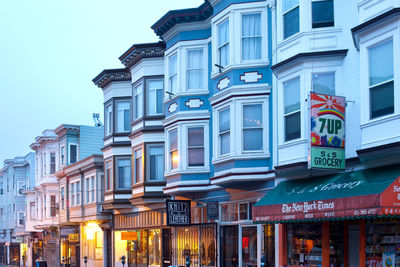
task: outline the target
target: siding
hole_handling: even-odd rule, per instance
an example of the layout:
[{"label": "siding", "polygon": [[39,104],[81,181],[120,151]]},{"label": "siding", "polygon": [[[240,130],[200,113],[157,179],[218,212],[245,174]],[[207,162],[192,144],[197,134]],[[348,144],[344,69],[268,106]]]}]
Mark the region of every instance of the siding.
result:
[{"label": "siding", "polygon": [[84,126],[80,126],[80,140],[79,159],[81,160],[94,154],[102,154],[101,148],[103,147],[104,128],[102,127]]}]

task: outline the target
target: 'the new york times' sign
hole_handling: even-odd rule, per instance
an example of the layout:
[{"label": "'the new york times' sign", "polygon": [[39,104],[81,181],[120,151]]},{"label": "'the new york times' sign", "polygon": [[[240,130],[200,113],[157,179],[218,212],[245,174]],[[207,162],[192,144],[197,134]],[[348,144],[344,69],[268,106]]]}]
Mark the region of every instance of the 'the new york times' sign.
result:
[{"label": "'the new york times' sign", "polygon": [[167,220],[167,225],[170,226],[175,226],[190,225],[191,223],[191,205],[190,201],[186,200],[166,200]]}]

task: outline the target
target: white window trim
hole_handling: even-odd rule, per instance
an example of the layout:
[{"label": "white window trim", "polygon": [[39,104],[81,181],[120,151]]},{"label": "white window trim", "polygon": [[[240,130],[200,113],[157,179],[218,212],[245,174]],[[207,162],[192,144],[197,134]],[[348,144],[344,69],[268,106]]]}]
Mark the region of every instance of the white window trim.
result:
[{"label": "white window trim", "polygon": [[[91,179],[96,176],[92,172],[91,174],[87,175],[84,180],[85,182],[84,186],[85,190],[85,196],[84,201],[85,199],[85,204],[88,204],[96,202],[96,198],[95,194],[96,188],[95,182],[95,177],[94,180],[93,181],[94,185],[92,190],[91,185]],[[94,194],[93,202],[91,199],[91,194]],[[89,187],[87,187],[87,181],[89,181]],[[86,201],[86,197],[88,196],[88,201]]]},{"label": "white window trim", "polygon": [[400,48],[400,41],[399,30],[396,25],[391,25],[390,28],[381,29],[361,38],[360,43],[360,82],[361,92],[360,96],[361,100],[361,110],[365,112],[361,112],[361,127],[373,124],[393,118],[398,117],[400,114],[400,73],[399,74],[400,66],[399,60],[393,60],[394,84],[394,113],[371,119],[370,116],[371,111],[370,108],[370,100],[369,69],[369,48],[370,48],[385,42],[391,39],[393,42],[393,59],[400,57],[399,46]]},{"label": "white window trim", "polygon": [[[269,52],[268,35],[268,23],[267,2],[261,1],[261,2],[237,4],[231,5],[223,11],[213,17],[211,22],[212,26],[212,63],[211,78],[215,78],[235,68],[241,68],[259,66],[266,66],[270,64],[268,50]],[[242,14],[253,14],[256,13],[261,13],[261,48],[262,48],[260,60],[242,60],[241,50],[242,20]],[[215,64],[219,64],[217,47],[218,49],[218,25],[227,19],[229,19],[229,61],[227,67],[226,65],[220,74],[219,69]]]},{"label": "white window trim", "polygon": [[[205,39],[206,40],[186,41],[180,42],[176,44],[167,51],[165,53],[166,65],[165,63],[164,92],[171,92],[169,81],[169,58],[176,54],[177,56],[177,92],[170,96],[168,93],[164,93],[164,102],[173,99],[182,95],[196,95],[201,94],[208,93],[208,45],[209,39]],[[204,63],[203,82],[204,88],[194,89],[187,89],[187,76],[186,67],[188,62],[187,55],[187,50],[195,50],[198,49],[203,49],[203,65]]]},{"label": "white window trim", "polygon": [[68,164],[71,164],[71,145],[75,145],[76,147],[76,161],[75,163],[79,161],[79,148],[78,143],[72,143],[72,142],[68,144]]},{"label": "white window trim", "polygon": [[[25,225],[27,220],[25,216],[26,215],[25,212],[18,211],[17,216],[18,216],[17,219],[17,225],[19,226],[23,226]],[[25,224],[20,224],[20,215],[23,214]]]},{"label": "white window trim", "polygon": [[[66,197],[66,189],[65,189],[66,187],[65,186],[61,186],[60,189],[60,210],[65,210],[65,206],[66,207],[65,205],[66,201],[65,203]],[[62,189],[64,189],[64,197],[62,197]]]},{"label": "white window trim", "polygon": [[[269,95],[261,97],[259,96],[252,96],[235,98],[227,102],[222,103],[213,107],[213,129],[220,129],[219,128],[219,111],[220,111],[228,107],[230,108],[230,152],[220,156],[219,149],[220,145],[218,136],[219,136],[218,130],[213,131],[213,149],[212,165],[218,163],[234,159],[242,159],[249,158],[249,154],[253,158],[270,158],[269,145]],[[243,151],[243,133],[242,129],[243,125],[243,105],[248,104],[262,104],[263,136],[263,151]],[[236,119],[240,117],[240,120]]]},{"label": "white window trim", "polygon": [[[208,120],[197,120],[199,121],[187,122],[181,122],[172,126],[173,127],[166,128],[165,132],[167,133],[165,136],[165,172],[165,176],[170,176],[179,173],[208,173],[210,168],[209,163],[209,129]],[[204,127],[204,166],[188,166],[188,139],[187,141],[188,128],[193,128],[195,127]],[[170,156],[169,143],[170,145],[169,133],[174,130],[177,130],[177,137],[178,145],[177,143],[178,153],[178,168],[172,170],[170,166]]]},{"label": "white window trim", "polygon": [[[107,104],[106,103],[104,111],[105,113],[105,122],[104,120],[105,128],[105,136],[108,136],[113,134],[113,129],[114,119],[113,117],[114,113],[113,108],[113,104],[112,102]],[[110,106],[111,110],[110,115],[107,111],[107,110]],[[109,131],[107,131],[107,128],[109,128]],[[111,123],[110,120],[110,116],[111,118]]]},{"label": "white window trim", "polygon": [[150,93],[149,83],[155,81],[160,81],[163,83],[163,87],[161,88],[156,89],[156,91],[159,90],[161,90],[163,95],[165,94],[164,89],[165,91],[165,82],[163,78],[152,78],[146,80],[145,92],[146,96],[145,95],[146,103],[146,108],[145,112],[146,116],[158,116],[163,115],[163,101],[164,97],[162,97],[161,108],[161,113],[157,113],[157,94],[154,96],[156,97],[155,102],[156,108],[155,106],[156,113],[154,114],[149,114],[149,108],[150,102],[149,91]]},{"label": "white window trim", "polygon": [[[115,183],[116,185],[115,190],[130,190],[132,185],[132,170],[133,170],[132,165],[132,161],[130,156],[128,155],[126,156],[116,156],[115,159]],[[130,174],[130,183],[131,185],[128,187],[120,188],[119,185],[119,172],[118,167],[119,169],[118,161],[122,159],[123,160],[129,159],[130,164],[129,168]]]},{"label": "white window trim", "polygon": [[[80,182],[78,183],[82,182],[78,179],[79,180],[75,180],[71,182],[70,183],[70,189],[73,189],[72,188],[73,183],[74,185],[74,192],[72,192],[72,190],[70,190],[70,197],[71,201],[70,202],[72,207],[80,206],[82,203],[82,186],[80,183],[79,192],[79,202],[76,200],[78,200],[77,195],[78,197],[77,183]],[[72,205],[72,200],[75,195],[74,203]]]},{"label": "white window trim", "polygon": [[[132,114],[133,114],[132,118],[133,118],[132,122],[133,122],[143,117],[145,113],[144,106],[144,95],[145,93],[144,82],[142,81],[133,86],[132,96],[133,102],[133,107]],[[136,105],[137,107],[136,100],[136,96],[139,94],[136,94],[136,89],[140,87],[142,87],[142,93],[141,91],[142,99],[141,114],[136,114],[141,112],[139,110],[139,108],[136,113]],[[140,101],[139,99],[138,101]]]}]

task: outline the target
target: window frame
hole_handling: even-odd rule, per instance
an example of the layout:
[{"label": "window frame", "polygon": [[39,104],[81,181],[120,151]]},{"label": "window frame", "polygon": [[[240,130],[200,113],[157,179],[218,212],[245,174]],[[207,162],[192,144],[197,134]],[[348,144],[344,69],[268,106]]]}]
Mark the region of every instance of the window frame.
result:
[{"label": "window frame", "polygon": [[[335,1],[333,0],[312,0],[311,3],[311,13],[310,11],[311,17],[311,28],[314,29],[324,28],[333,27],[335,26],[335,16],[334,7]],[[328,2],[326,1],[330,1],[332,2],[332,6],[333,10],[332,9],[333,14],[333,18],[332,23],[331,25],[330,22],[325,22],[321,23],[320,22],[318,26],[314,26],[313,17],[313,4],[316,2]]]},{"label": "window frame", "polygon": [[[105,137],[112,135],[114,131],[114,127],[113,126],[114,120],[113,115],[114,117],[114,112],[113,107],[114,107],[112,99],[110,101],[104,104],[104,125],[105,125],[104,129],[105,133]],[[109,111],[107,110],[110,109]]]},{"label": "window frame", "polygon": [[[264,150],[265,143],[267,139],[264,133],[265,132],[265,128],[264,126],[265,120],[264,118],[266,113],[265,110],[266,109],[265,104],[266,106],[265,101],[261,101],[257,102],[258,101],[251,102],[247,102],[247,101],[241,103],[241,131],[241,146],[242,152],[243,154],[248,153],[254,153],[261,152],[261,154]],[[249,106],[252,105],[261,105],[261,117],[262,123],[261,127],[249,127],[245,128],[243,121],[244,119],[244,106]],[[245,144],[244,131],[248,129],[250,130],[253,129],[259,129],[261,128],[262,132],[261,136],[262,136],[261,140],[262,144],[262,149],[258,150],[245,150],[244,146]]]},{"label": "window frame", "polygon": [[[188,169],[195,168],[204,167],[205,165],[205,145],[206,147],[205,140],[205,131],[204,126],[188,125],[185,126],[185,130],[186,136],[185,135],[186,143],[186,150],[188,155],[186,158],[187,160],[186,165]],[[189,129],[195,129],[198,128],[202,128],[203,132],[203,145],[201,146],[190,146],[189,143]],[[190,165],[189,159],[189,151],[191,148],[194,149],[199,149],[197,148],[203,149],[203,164],[201,165]]]},{"label": "window frame", "polygon": [[[165,82],[163,76],[154,76],[156,77],[146,78],[144,83],[145,85],[145,111],[146,117],[158,116],[162,116],[164,115],[163,108],[164,108],[163,103],[164,98]],[[162,83],[162,88],[160,89],[155,89],[156,92],[155,97],[155,107],[156,113],[154,114],[150,114],[149,110],[150,104],[150,90],[149,83],[154,81],[161,81]],[[157,104],[158,106],[157,99],[157,90],[161,90],[162,95],[161,99],[161,103],[159,103],[161,106],[161,113],[157,113]]]},{"label": "window frame", "polygon": [[[129,156],[116,156],[115,159],[115,190],[130,190],[132,186],[132,164],[131,157]],[[124,168],[127,167],[129,171],[130,176],[129,179],[130,185],[127,187],[120,187],[119,182],[119,160],[128,160],[129,164],[129,166],[123,166]]]},{"label": "window frame", "polygon": [[[51,152],[50,155],[50,172],[48,173],[53,174],[56,172],[56,154],[55,152]],[[54,163],[53,161],[54,158]]]},{"label": "window frame", "polygon": [[[302,128],[302,116],[303,112],[302,111],[301,82],[302,82],[301,75],[297,75],[293,77],[282,81],[282,105],[283,111],[282,116],[283,122],[282,127],[283,125],[283,137],[284,143],[287,143],[295,141],[301,139],[304,134],[303,132],[304,132]],[[284,98],[285,92],[285,83],[295,80],[295,79],[299,79],[299,86],[298,90],[300,91],[299,96],[299,109],[286,113],[285,110],[285,96]],[[299,136],[295,138],[289,139],[286,138],[286,117],[291,116],[296,114],[299,113],[300,122],[299,126],[300,134]]]},{"label": "window frame", "polygon": [[[72,142],[68,144],[68,163],[71,164],[75,163],[79,161],[79,148],[77,143],[74,143]],[[71,146],[76,146],[76,158],[75,162],[71,162],[71,157],[72,155],[71,150]]]},{"label": "window frame", "polygon": [[113,176],[114,178],[113,170],[114,168],[112,159],[108,159],[104,161],[105,170],[105,186],[104,184],[105,193],[113,190],[113,183],[114,185]]},{"label": "window frame", "polygon": [[[263,42],[262,25],[263,27],[262,20],[262,16],[263,16],[261,11],[257,11],[259,12],[242,12],[240,15],[241,25],[240,30],[241,28],[240,43],[240,47],[241,61],[244,62],[255,62],[260,61],[263,57],[262,53],[263,49],[262,48]],[[258,36],[248,36],[244,37],[243,34],[243,16],[250,15],[256,15],[254,14],[259,14],[260,16],[260,35]],[[243,59],[243,40],[247,38],[260,38],[260,45],[261,51],[260,58],[252,59]]]},{"label": "window frame", "polygon": [[[160,182],[165,181],[165,175],[164,177],[165,169],[165,148],[164,143],[160,143],[147,143],[145,146],[146,160],[145,158],[146,172],[146,182],[151,182],[149,183],[156,182]],[[161,180],[155,179],[157,180],[151,180],[151,175],[150,177],[151,172],[150,170],[151,166],[150,161],[150,149],[153,147],[161,147],[163,152],[162,155],[162,165],[163,169],[162,173],[163,173],[162,178]]]},{"label": "window frame", "polygon": [[[206,60],[205,47],[201,46],[197,46],[199,47],[187,47],[185,50],[185,64],[186,68],[185,77],[185,87],[187,92],[199,91],[200,90],[205,90],[206,86]],[[203,63],[200,69],[190,69],[189,66],[189,57],[188,55],[190,51],[195,51],[197,50],[201,50],[202,52],[202,63]],[[188,80],[189,75],[189,71],[201,71],[201,75],[202,87],[198,88],[189,88],[189,78]]]},{"label": "window frame", "polygon": [[[218,129],[218,138],[216,139],[217,147],[218,153],[217,151],[218,157],[222,157],[229,156],[232,150],[232,105],[230,104],[228,105],[223,107],[217,110],[217,123],[218,127],[215,129]],[[225,110],[229,109],[229,130],[222,132],[221,133],[219,129],[220,123],[220,113]],[[222,144],[221,139],[221,135],[222,135],[228,133],[229,133],[229,150],[227,153],[223,154],[222,155],[221,148]]]},{"label": "window frame", "polygon": [[[168,56],[168,61],[167,67],[168,65],[168,77],[167,75],[168,82],[168,86],[166,91],[173,95],[179,93],[179,60],[178,53],[176,52]],[[176,57],[176,73],[172,74],[171,73],[171,59],[174,57]],[[172,79],[175,78],[176,76],[176,89],[172,88]]]},{"label": "window frame", "polygon": [[[132,104],[130,99],[115,99],[115,129],[114,133],[129,133],[131,129],[130,130],[131,120],[131,110]],[[121,103],[128,103],[128,115],[129,113],[128,119],[129,117],[128,125],[128,129],[126,130],[119,131],[118,126],[119,121],[118,114],[119,110],[118,109],[118,104],[120,104]],[[125,125],[125,120],[124,119],[123,126],[124,124],[123,129]],[[125,108],[124,111],[126,110]]]},{"label": "window frame", "polygon": [[[17,214],[18,218],[18,222],[17,220],[18,224],[16,225],[21,226],[25,226],[26,219],[25,216],[25,212],[21,211],[18,211],[18,216]],[[20,222],[22,221],[20,220],[23,219],[23,223],[21,224]],[[22,214],[22,218],[21,219],[21,214]]]},{"label": "window frame", "polygon": [[[230,55],[231,54],[230,49],[230,40],[231,36],[230,31],[230,27],[229,18],[227,18],[217,24],[217,47],[217,55],[216,64],[218,64],[224,68],[227,66],[229,66],[231,64]],[[227,42],[223,43],[224,44],[219,45],[219,39],[218,39],[220,28],[219,28],[223,23],[227,23],[228,38]],[[227,63],[226,65],[222,65],[221,62],[221,49],[225,47],[226,45],[227,47],[227,60],[226,58]]]},{"label": "window frame", "polygon": [[[142,146],[138,146],[138,147],[133,148],[132,159],[133,157],[132,172],[133,176],[131,175],[133,182],[134,185],[141,184],[144,182],[144,162],[143,158],[144,154],[143,155],[144,150]],[[137,175],[138,177],[137,159],[138,161],[137,155],[140,151],[140,176],[141,174],[140,181],[139,181]]]},{"label": "window frame", "polygon": [[[284,4],[285,0],[282,0],[282,11],[281,9],[282,15],[282,34],[283,40],[285,40],[297,34],[301,31],[300,23],[301,19],[300,6],[300,0],[298,0],[298,4],[285,11],[284,10]],[[285,36],[285,21],[284,16],[291,12],[295,10],[296,9],[298,9],[299,17],[298,24],[299,28],[298,31],[287,36]]]},{"label": "window frame", "polygon": [[[145,85],[142,79],[140,82],[135,83],[132,87],[132,97],[133,101],[132,103],[133,107],[132,112],[132,122],[134,122],[138,120],[144,116],[144,97]],[[141,86],[141,92],[139,93],[136,92],[138,88],[140,88]],[[141,105],[137,105],[137,103],[141,103]]]},{"label": "window frame", "polygon": [[337,85],[336,78],[337,74],[336,70],[331,70],[333,71],[315,71],[311,72],[311,84],[312,92],[320,94],[324,94],[324,93],[316,92],[314,89],[314,75],[320,75],[333,74],[334,86],[333,91],[335,92],[332,94],[325,94],[326,95],[330,95],[335,96],[336,94],[336,83]]},{"label": "window frame", "polygon": [[77,180],[73,180],[70,184],[71,192],[70,191],[71,201],[71,207],[73,207],[80,206],[82,203],[81,194],[82,196],[81,187],[81,182],[78,178]]}]

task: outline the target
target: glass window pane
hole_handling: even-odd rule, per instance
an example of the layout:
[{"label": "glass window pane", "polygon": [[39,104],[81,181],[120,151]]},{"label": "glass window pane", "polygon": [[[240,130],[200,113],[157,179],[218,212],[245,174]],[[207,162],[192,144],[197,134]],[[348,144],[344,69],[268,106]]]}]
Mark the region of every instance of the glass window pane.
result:
[{"label": "glass window pane", "polygon": [[188,89],[200,89],[204,88],[203,83],[203,70],[188,70],[187,73],[187,83]]},{"label": "glass window pane", "polygon": [[370,85],[378,84],[388,80],[393,79],[393,41],[391,40],[376,46],[369,49],[369,81]]},{"label": "glass window pane", "polygon": [[163,180],[163,174],[164,170],[163,165],[164,167],[163,158],[163,146],[151,146],[149,147],[150,175],[150,180],[159,180],[157,181]]},{"label": "glass window pane", "polygon": [[204,166],[204,148],[189,148],[188,151],[188,165],[191,166]]},{"label": "glass window pane", "polygon": [[177,148],[177,130],[174,130],[170,132],[170,150],[176,150]]},{"label": "glass window pane", "polygon": [[149,115],[153,115],[162,114],[162,101],[163,85],[163,81],[161,80],[152,80],[148,82],[147,95],[147,114]]},{"label": "glass window pane", "polygon": [[262,140],[263,134],[263,130],[262,128],[260,129],[244,129],[243,132],[243,148],[245,151],[254,150],[263,150],[263,144]]},{"label": "glass window pane", "polygon": [[331,72],[333,73],[318,73],[312,74],[313,91],[320,94],[335,95],[335,73]]},{"label": "glass window pane", "polygon": [[142,164],[143,166],[142,157],[142,150],[136,150],[135,153],[135,177],[136,183],[144,182],[143,181],[143,177]]},{"label": "glass window pane", "polygon": [[300,79],[301,78],[297,77],[284,83],[284,113],[286,114],[300,109]]},{"label": "glass window pane", "polygon": [[370,105],[371,119],[390,114],[394,114],[394,82],[390,80],[390,82],[377,86],[370,88]]},{"label": "glass window pane", "polygon": [[230,133],[228,132],[225,133],[220,135],[220,151],[221,155],[226,154],[230,152]]},{"label": "glass window pane", "polygon": [[228,42],[229,42],[229,20],[227,20],[218,25],[218,46],[220,46]]},{"label": "glass window pane", "polygon": [[298,32],[299,32],[299,7],[296,8],[283,15],[284,25],[284,38],[286,38]]},{"label": "glass window pane", "polygon": [[171,160],[171,169],[175,169],[178,168],[178,152],[176,149],[174,152],[173,150],[170,154]]},{"label": "glass window pane", "polygon": [[187,59],[188,69],[202,69],[203,67],[203,49],[197,49],[195,50],[188,50],[187,55],[188,58]]},{"label": "glass window pane", "polygon": [[242,203],[240,204],[239,205],[239,220],[248,220],[248,203]]},{"label": "glass window pane", "polygon": [[204,128],[202,127],[198,127],[194,128],[188,128],[188,146],[192,147],[193,146],[204,146]]},{"label": "glass window pane", "polygon": [[242,60],[252,60],[261,59],[261,14],[247,14],[242,16]]},{"label": "glass window pane", "polygon": [[252,105],[244,105],[243,108],[243,126],[246,127],[262,127],[262,104],[254,104]]},{"label": "glass window pane", "polygon": [[334,9],[333,0],[326,0],[324,1],[313,1],[312,4],[312,26],[313,28],[326,27],[334,26]]},{"label": "glass window pane", "polygon": [[219,113],[219,132],[223,132],[229,130],[230,130],[230,108],[226,108],[228,109],[221,110]]},{"label": "glass window pane", "polygon": [[128,102],[117,102],[117,132],[120,132],[129,131],[129,115],[130,103]]},{"label": "glass window pane", "polygon": [[300,112],[297,112],[290,115],[285,116],[285,141],[288,141],[293,139],[300,138],[301,133],[300,126]]},{"label": "glass window pane", "polygon": [[135,102],[134,105],[135,115],[135,119],[139,118],[143,116],[143,85],[141,84],[135,88],[134,97]]},{"label": "glass window pane", "polygon": [[290,9],[291,9],[296,6],[299,5],[299,0],[283,0],[283,12],[285,12],[289,10]]},{"label": "glass window pane", "polygon": [[259,14],[248,14],[242,15],[242,37],[259,36],[261,35],[261,14],[257,13]]},{"label": "glass window pane", "polygon": [[118,159],[117,163],[118,165],[118,187],[121,188],[128,188],[131,186],[130,169],[130,160],[128,159]]},{"label": "glass window pane", "polygon": [[287,250],[288,264],[291,265],[297,266],[301,265],[306,266],[322,266],[322,223],[309,223],[307,224],[287,224]]},{"label": "glass window pane", "polygon": [[242,266],[257,266],[257,228],[253,226],[254,227],[243,227],[242,230]]}]

